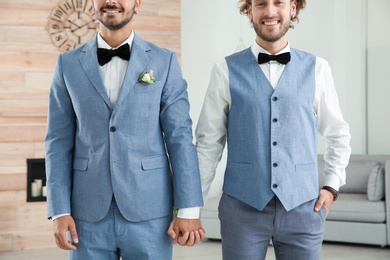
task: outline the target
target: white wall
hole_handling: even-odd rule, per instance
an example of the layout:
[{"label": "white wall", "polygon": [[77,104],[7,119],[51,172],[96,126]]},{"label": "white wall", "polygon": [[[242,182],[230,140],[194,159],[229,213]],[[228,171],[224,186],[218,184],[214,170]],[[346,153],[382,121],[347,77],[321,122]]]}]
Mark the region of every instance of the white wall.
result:
[{"label": "white wall", "polygon": [[[235,51],[239,41],[240,31],[241,27],[246,37],[246,45],[249,46],[254,39],[253,29],[249,28],[246,17],[241,17],[238,13],[236,6],[236,0],[182,0],[182,65],[183,73],[189,84],[189,94],[191,105],[191,113],[195,126],[199,115],[209,80],[211,70],[214,63]],[[242,26],[240,27],[241,20],[242,18]]]},{"label": "white wall", "polygon": [[390,35],[389,31],[390,25],[390,1],[385,0],[368,1],[368,60],[368,133],[368,152],[372,154],[390,154],[390,68]]},{"label": "white wall", "polygon": [[[308,2],[306,8],[300,14],[300,23],[296,24],[294,29],[289,31],[289,40],[292,47],[310,52],[327,60],[331,67],[342,111],[345,119],[350,124],[352,137],[351,142],[353,154],[378,153],[390,154],[390,120],[386,114],[390,111],[390,77],[389,65],[385,62],[390,59],[390,35],[387,31],[390,26],[390,0],[317,0]],[[191,114],[195,126],[199,115],[209,79],[211,68],[215,62],[236,51],[241,47],[241,38],[245,47],[253,44],[255,35],[246,17],[239,14],[237,4],[238,0],[182,0],[182,65],[183,73],[189,84],[189,91],[191,106]],[[323,142],[320,140],[319,153],[323,152],[324,148]],[[218,172],[220,178],[224,167],[220,165]],[[366,103],[368,93],[369,104]]]},{"label": "white wall", "polygon": [[[184,76],[188,82],[189,86],[189,97],[191,105],[191,115],[195,128],[201,109],[208,84],[212,67],[215,62],[236,51],[239,46],[241,31],[242,33],[245,46],[251,45],[254,40],[254,33],[252,28],[250,28],[246,17],[241,16],[236,8],[238,0],[182,0],[181,4],[182,8],[182,58],[181,63]],[[210,190],[209,196],[215,195],[221,189],[224,167],[225,169],[226,153],[225,153],[220,164],[217,169],[216,181],[214,181]]]},{"label": "white wall", "polygon": [[[300,18],[301,22],[296,25],[294,30],[291,30],[289,34],[290,43],[293,47],[307,51],[312,53],[327,60],[331,66],[336,88],[339,96],[340,104],[345,120],[349,123],[352,137],[351,142],[352,150],[354,154],[362,154],[366,153],[366,106],[365,102],[366,82],[366,11],[365,1],[349,0],[340,1],[334,0],[318,0],[316,1],[308,1],[307,7],[300,14]],[[323,152],[323,144],[321,141],[319,151]]]}]

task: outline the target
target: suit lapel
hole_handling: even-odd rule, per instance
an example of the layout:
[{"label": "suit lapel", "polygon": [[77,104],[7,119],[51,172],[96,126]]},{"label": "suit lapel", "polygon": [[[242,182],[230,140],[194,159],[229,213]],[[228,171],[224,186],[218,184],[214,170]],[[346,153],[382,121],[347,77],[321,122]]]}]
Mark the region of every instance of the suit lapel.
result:
[{"label": "suit lapel", "polygon": [[114,113],[119,109],[121,105],[135,85],[138,81],[140,76],[144,71],[148,70],[147,66],[151,58],[150,53],[149,55],[150,48],[147,43],[143,40],[136,34],[134,34],[134,38],[133,43],[131,49],[131,56],[129,62],[123,82],[121,88],[116,105],[113,112]]},{"label": "suit lapel", "polygon": [[97,57],[97,41],[95,37],[87,43],[83,48],[81,53],[79,59],[86,74],[99,94],[105,102],[111,110],[111,103],[109,99],[103,83],[101,77],[98,64]]}]

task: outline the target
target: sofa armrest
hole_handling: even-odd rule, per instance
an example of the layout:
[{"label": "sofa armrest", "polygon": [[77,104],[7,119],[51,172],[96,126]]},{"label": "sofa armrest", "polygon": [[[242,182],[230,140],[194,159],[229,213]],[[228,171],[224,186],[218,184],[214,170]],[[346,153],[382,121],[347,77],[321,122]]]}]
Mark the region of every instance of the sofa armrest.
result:
[{"label": "sofa armrest", "polygon": [[386,210],[386,217],[387,235],[388,245],[390,245],[390,160],[387,160],[385,164],[385,200],[386,206],[385,204]]}]

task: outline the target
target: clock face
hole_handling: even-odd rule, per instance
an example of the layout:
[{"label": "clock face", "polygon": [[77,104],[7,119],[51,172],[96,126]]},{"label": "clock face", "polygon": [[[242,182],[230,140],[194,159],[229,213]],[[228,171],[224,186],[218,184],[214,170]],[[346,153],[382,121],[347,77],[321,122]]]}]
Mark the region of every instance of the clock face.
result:
[{"label": "clock face", "polygon": [[62,52],[74,49],[85,43],[95,35],[98,29],[98,23],[94,13],[94,8],[91,0],[63,0],[52,10],[48,25],[48,30],[50,34],[50,37],[54,45]]}]

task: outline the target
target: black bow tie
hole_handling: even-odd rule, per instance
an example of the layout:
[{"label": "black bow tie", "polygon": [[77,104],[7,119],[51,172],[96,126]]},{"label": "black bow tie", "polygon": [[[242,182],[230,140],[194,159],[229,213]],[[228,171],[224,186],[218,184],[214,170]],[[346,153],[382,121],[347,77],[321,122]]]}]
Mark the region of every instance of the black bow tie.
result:
[{"label": "black bow tie", "polygon": [[125,44],[116,49],[110,49],[98,48],[97,53],[98,57],[98,61],[101,66],[102,66],[111,61],[112,57],[117,56],[122,59],[127,60],[129,60],[130,56],[130,53],[129,44]]},{"label": "black bow tie", "polygon": [[270,55],[262,53],[259,53],[258,56],[258,63],[260,64],[268,62],[271,60],[274,60],[282,64],[287,64],[290,60],[291,59],[290,52],[286,52],[278,55]]}]

